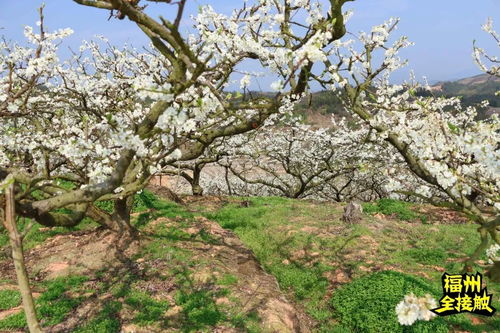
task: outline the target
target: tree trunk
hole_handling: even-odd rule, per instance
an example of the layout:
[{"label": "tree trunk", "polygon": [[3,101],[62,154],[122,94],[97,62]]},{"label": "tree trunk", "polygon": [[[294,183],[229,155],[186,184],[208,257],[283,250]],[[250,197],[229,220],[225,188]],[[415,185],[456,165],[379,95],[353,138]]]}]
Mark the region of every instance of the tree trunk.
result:
[{"label": "tree trunk", "polygon": [[136,229],[130,224],[131,211],[133,207],[134,197],[130,196],[125,198],[116,200],[115,202],[113,215],[112,216],[112,220],[114,225],[113,231],[117,232],[118,240],[118,246],[122,249],[126,249],[129,244],[136,239],[138,233]]},{"label": "tree trunk", "polygon": [[228,190],[228,195],[230,196],[232,195],[232,191],[231,186],[229,179],[229,168],[227,167],[225,167],[225,179]]},{"label": "tree trunk", "polygon": [[200,165],[196,164],[195,165],[193,169],[193,175],[191,185],[192,187],[192,191],[194,196],[202,196],[203,194],[203,189],[200,185],[200,183],[201,171],[204,165]]},{"label": "tree trunk", "polygon": [[17,228],[15,212],[14,189],[14,185],[12,182],[6,190],[6,215],[4,220],[5,226],[9,234],[10,243],[12,250],[12,256],[17,277],[19,289],[22,297],[22,301],[25,314],[29,330],[32,333],[38,333],[42,331],[36,315],[36,312],[25,264],[23,251],[22,238]]},{"label": "tree trunk", "polygon": [[344,208],[344,213],[342,217],[343,222],[351,223],[351,224],[359,222],[362,218],[363,211],[362,207],[359,203],[352,201]]},{"label": "tree trunk", "polygon": [[491,281],[498,283],[500,283],[500,261],[495,261],[493,265],[490,270],[486,273],[486,276],[490,278]]}]

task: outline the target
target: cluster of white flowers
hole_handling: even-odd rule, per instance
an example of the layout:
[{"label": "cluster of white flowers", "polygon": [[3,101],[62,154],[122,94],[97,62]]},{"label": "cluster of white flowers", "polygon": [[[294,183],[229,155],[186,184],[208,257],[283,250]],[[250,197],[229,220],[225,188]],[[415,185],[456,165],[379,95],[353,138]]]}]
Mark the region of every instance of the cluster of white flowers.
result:
[{"label": "cluster of white flowers", "polygon": [[[215,139],[260,126],[263,118],[275,121],[288,116],[297,101],[307,89],[308,82],[299,82],[304,75],[310,80],[314,79],[334,91],[347,90],[345,108],[359,116],[360,128],[354,130],[339,122],[332,131],[310,129],[294,121],[287,130],[277,130],[270,125],[250,140],[241,137],[225,141],[230,147],[228,154],[242,158],[265,175],[259,184],[292,195],[310,195],[316,187],[319,193],[334,192],[346,184],[327,181],[339,177],[345,181],[359,184],[368,179],[378,186],[383,184],[393,191],[410,188],[423,197],[439,194],[464,207],[471,207],[467,198],[478,192],[485,201],[498,209],[498,194],[500,190],[500,123],[497,116],[485,121],[476,120],[476,109],[462,107],[458,98],[419,97],[415,92],[424,88],[413,82],[397,85],[390,84],[389,75],[407,63],[398,57],[398,51],[412,44],[404,36],[389,44],[391,32],[396,29],[398,19],[392,19],[353,39],[338,40],[349,13],[333,18],[322,1],[304,0],[283,1],[257,0],[228,15],[216,13],[211,6],[202,6],[194,21],[195,31],[185,38],[177,35],[181,47],[165,44],[179,55],[168,57],[158,51],[141,52],[130,47],[120,49],[110,46],[106,40],[84,43],[72,59],[62,63],[56,55],[60,40],[71,33],[70,29],[35,34],[32,28],[26,28],[25,36],[32,45],[28,47],[0,40],[0,168],[28,174],[38,182],[59,177],[69,179],[83,187],[101,182],[116,171],[117,162],[131,150],[127,181],[144,178],[182,159],[196,158]],[[277,79],[270,87],[277,92],[274,99],[262,97],[235,101],[226,91],[234,75],[242,75],[235,67],[247,58],[256,59],[263,69]],[[242,90],[247,90],[251,82],[249,74],[244,74],[239,83]],[[483,28],[498,40],[490,22]],[[312,63],[324,63],[310,76]],[[376,51],[384,55],[382,61],[374,60]],[[121,184],[119,191],[127,192],[127,185]],[[279,174],[275,172],[276,165],[285,170]],[[476,48],[478,57],[486,55]],[[497,66],[487,72],[498,72]]]},{"label": "cluster of white flowers", "polygon": [[397,305],[395,309],[398,319],[399,323],[402,325],[409,326],[413,324],[418,320],[428,321],[437,316],[429,310],[437,308],[437,302],[431,295],[427,294],[423,297],[417,298],[413,293],[409,293],[411,294],[405,296],[403,300],[399,303]]},{"label": "cluster of white flowers", "polygon": [[[482,71],[496,76],[500,76],[500,71],[499,60],[497,56],[488,55],[484,49],[475,45],[475,42],[472,55],[475,62]],[[481,28],[486,32],[491,35],[491,36],[500,48],[500,36],[493,27],[493,20],[489,17],[487,21]],[[489,68],[485,62],[490,64]]]},{"label": "cluster of white flowers", "polygon": [[500,261],[500,245],[495,243],[486,250],[486,254],[488,259],[488,263],[491,264]]},{"label": "cluster of white flowers", "polygon": [[[251,54],[258,59],[269,72],[281,78],[281,85],[278,80],[272,85],[273,90],[280,91],[287,78],[311,62],[327,61],[328,52],[324,49],[331,41],[334,22],[327,20],[327,12],[323,7],[320,1],[300,0],[290,2],[263,0],[257,0],[254,6],[250,5],[242,9],[233,11],[232,15],[223,15],[217,12],[209,5],[201,7],[198,15],[194,18],[198,34],[190,37],[192,48],[214,62],[227,63],[237,63],[242,55]],[[289,17],[303,16],[307,25],[285,22],[285,7],[286,5]],[[309,29],[303,27],[317,25],[320,21],[326,23],[321,28]],[[245,86],[248,78],[244,78],[241,82],[241,87]],[[285,28],[290,34],[282,34]],[[304,31],[294,31],[300,28]]]},{"label": "cluster of white flowers", "polygon": [[[44,179],[69,179],[79,189],[88,188],[84,201],[88,203],[88,194],[119,198],[131,194],[146,183],[151,175],[183,159],[197,158],[214,139],[258,127],[269,117],[275,120],[289,112],[306,88],[294,89],[305,67],[313,62],[326,61],[329,54],[323,50],[333,39],[334,25],[343,27],[343,22],[329,19],[334,13],[322,6],[320,1],[307,0],[287,1],[257,0],[228,15],[217,14],[210,6],[202,6],[194,19],[195,29],[187,37],[180,34],[171,39],[161,36],[166,48],[142,51],[129,47],[115,48],[104,38],[84,43],[70,59],[62,61],[56,56],[61,40],[72,32],[69,28],[50,33],[45,30],[41,19],[39,33],[28,27],[24,32],[31,46],[24,46],[1,39],[0,51],[0,168],[2,172],[23,174],[30,188],[41,186]],[[277,79],[275,97],[232,98],[226,91],[234,76],[243,73],[235,68],[247,58],[256,59],[264,71],[271,72]],[[46,192],[54,206],[43,206],[53,210],[66,204],[56,200],[59,190]],[[251,83],[250,74],[243,75],[239,87],[246,91]],[[309,27],[292,21],[289,17],[300,17],[314,26]],[[78,203],[83,192],[74,190],[80,198],[70,199],[66,205]]]}]

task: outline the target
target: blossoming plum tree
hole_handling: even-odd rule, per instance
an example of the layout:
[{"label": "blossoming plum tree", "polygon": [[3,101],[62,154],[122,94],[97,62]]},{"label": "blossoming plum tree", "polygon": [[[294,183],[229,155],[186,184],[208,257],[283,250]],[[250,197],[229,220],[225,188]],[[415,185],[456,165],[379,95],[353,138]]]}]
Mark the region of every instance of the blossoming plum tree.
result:
[{"label": "blossoming plum tree", "polygon": [[[371,33],[361,33],[358,38],[362,45],[356,50],[353,40],[335,43],[329,54],[336,55],[335,60],[329,58],[325,63],[326,68],[322,76],[321,83],[333,90],[342,89],[346,107],[364,121],[365,125],[373,130],[375,134],[395,148],[413,174],[426,183],[415,195],[421,198],[430,200],[433,191],[441,194],[453,208],[464,212],[480,225],[479,230],[482,241],[479,247],[467,262],[465,269],[470,269],[475,259],[483,253],[490,236],[496,243],[500,242],[497,232],[500,218],[491,218],[491,206],[498,212],[500,208],[499,158],[500,124],[498,117],[494,116],[486,120],[476,120],[476,108],[463,108],[459,98],[423,97],[416,95],[417,90],[422,88],[417,82],[410,82],[399,85],[389,84],[389,77],[392,72],[406,64],[397,57],[398,50],[411,45],[404,36],[390,45],[389,40],[390,33],[396,28],[398,20],[390,20],[385,23],[372,29]],[[377,62],[377,53],[381,54],[382,60]],[[478,199],[487,204],[479,205]],[[393,184],[394,190],[401,184]],[[491,72],[496,72],[493,66]]]},{"label": "blossoming plum tree", "polygon": [[[357,36],[361,44],[358,48],[353,40],[339,40],[346,32],[344,24],[347,14],[342,13],[342,7],[347,0],[314,1],[310,0],[257,0],[228,15],[217,14],[210,6],[202,6],[194,21],[194,32],[184,35],[178,32],[186,1],[179,1],[172,20],[150,18],[139,1],[109,0],[73,0],[82,5],[117,11],[135,23],[150,39],[154,48],[146,53],[131,48],[117,49],[106,42],[86,42],[70,60],[61,63],[57,56],[57,41],[71,33],[68,29],[47,34],[41,18],[39,34],[28,27],[25,32],[31,48],[2,41],[0,57],[0,138],[0,180],[12,175],[17,183],[16,202],[18,213],[47,226],[73,226],[88,216],[114,231],[129,234],[134,233],[129,223],[133,195],[144,188],[152,174],[176,163],[196,159],[215,139],[245,133],[260,126],[272,115],[286,112],[300,99],[313,79],[330,90],[342,90],[346,108],[359,117],[375,140],[382,140],[391,145],[405,162],[411,176],[426,184],[414,193],[424,199],[437,192],[454,207],[467,213],[480,225],[482,243],[471,260],[484,251],[490,237],[499,243],[497,232],[500,220],[490,218],[488,208],[478,204],[479,199],[498,210],[499,201],[498,162],[499,123],[496,117],[483,121],[476,121],[474,108],[463,108],[457,98],[420,97],[415,93],[421,86],[413,82],[397,85],[389,84],[390,73],[404,65],[397,55],[399,50],[410,45],[406,37],[400,37],[391,46],[388,39],[398,23],[394,19]],[[233,99],[224,91],[238,72],[238,65],[246,59],[256,60],[262,68],[280,78],[272,84],[275,95]],[[107,213],[93,204],[99,200],[113,200],[114,212]],[[252,78],[247,72],[240,81],[242,87],[247,87]],[[476,60],[486,54],[475,47]],[[406,189],[399,180],[392,188]],[[498,73],[494,64],[487,72]],[[486,29],[495,37],[490,23]],[[495,57],[485,57],[491,62],[496,63]]]},{"label": "blossoming plum tree", "polygon": [[[341,9],[346,0],[331,0],[327,9],[313,1],[257,1],[252,5],[247,4],[229,16],[217,14],[210,6],[202,7],[195,21],[194,33],[184,36],[178,31],[185,1],[180,1],[173,22],[163,18],[154,21],[136,2],[117,0],[106,1],[74,0],[79,4],[118,11],[136,24],[151,40],[154,50],[140,52],[132,48],[118,49],[105,41],[84,43],[71,59],[63,62],[57,58],[58,41],[72,33],[69,29],[49,33],[45,31],[42,17],[39,23],[40,29],[38,33],[27,27],[25,33],[31,47],[3,41],[0,47],[0,115],[2,119],[0,126],[0,180],[12,175],[16,182],[16,208],[19,215],[31,218],[46,226],[74,226],[87,215],[106,227],[121,234],[134,234],[130,224],[130,213],[134,194],[144,188],[153,174],[177,161],[195,159],[217,138],[246,132],[257,127],[271,115],[279,113],[284,100],[292,105],[307,88],[312,66],[321,54],[318,44],[334,42],[345,34],[344,19]],[[280,76],[283,83],[273,97],[248,97],[236,103],[223,92],[240,62],[246,59],[257,59],[262,67]],[[105,212],[94,204],[100,200],[112,200],[115,206],[112,213]],[[306,24],[295,22],[292,18],[299,11],[306,16]]]},{"label": "blossoming plum tree", "polygon": [[277,126],[265,126],[257,131],[246,134],[245,144],[237,145],[226,153],[226,158],[219,163],[228,167],[237,178],[247,184],[259,185],[267,189],[266,193],[294,198],[309,198],[340,201],[347,201],[355,198],[368,200],[383,196],[383,184],[387,179],[375,169],[382,163],[386,166],[387,159],[380,159],[384,152],[375,144],[365,141],[370,136],[365,127],[357,130],[348,127],[345,121],[332,122],[332,128],[315,129],[295,121],[288,121]]}]

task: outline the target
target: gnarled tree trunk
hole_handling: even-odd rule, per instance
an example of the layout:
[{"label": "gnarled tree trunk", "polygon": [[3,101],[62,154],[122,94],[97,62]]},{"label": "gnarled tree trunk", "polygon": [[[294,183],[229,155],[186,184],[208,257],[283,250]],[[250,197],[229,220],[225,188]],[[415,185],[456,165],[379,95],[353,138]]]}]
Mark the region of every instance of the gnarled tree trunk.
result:
[{"label": "gnarled tree trunk", "polygon": [[193,195],[196,196],[202,196],[203,194],[203,189],[200,184],[201,171],[204,166],[204,164],[200,165],[196,163],[193,169],[193,175],[191,184],[192,188]]}]

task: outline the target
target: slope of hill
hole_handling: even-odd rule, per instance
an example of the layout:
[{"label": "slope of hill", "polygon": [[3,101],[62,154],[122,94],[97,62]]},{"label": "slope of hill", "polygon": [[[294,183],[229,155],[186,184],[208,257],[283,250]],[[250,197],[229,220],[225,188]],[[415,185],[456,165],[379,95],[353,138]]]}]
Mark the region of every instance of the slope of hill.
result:
[{"label": "slope of hill", "polygon": [[[465,78],[453,81],[441,81],[432,86],[436,87],[440,87],[452,84],[459,86],[466,86],[472,89],[464,92],[469,93],[478,90],[475,88],[482,88],[486,85],[494,88],[496,84],[496,89],[500,88],[500,78],[496,77],[486,74],[481,74],[474,76]],[[491,90],[490,93],[495,91],[496,90]]]},{"label": "slope of hill", "polygon": [[495,113],[500,115],[500,96],[496,96],[495,93],[500,90],[500,78],[491,76],[487,74],[482,74],[476,76],[465,78],[455,81],[439,82],[432,87],[433,93],[436,95],[449,97],[460,96],[464,105],[469,106],[479,103],[484,100],[488,100],[490,107],[485,110],[480,110],[478,117],[482,119],[489,117]]}]

